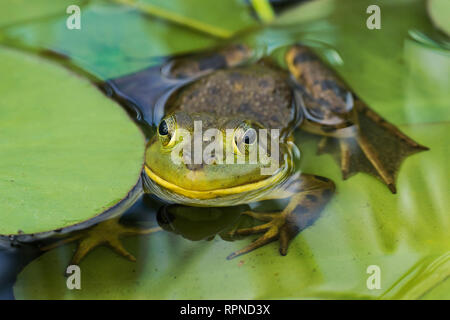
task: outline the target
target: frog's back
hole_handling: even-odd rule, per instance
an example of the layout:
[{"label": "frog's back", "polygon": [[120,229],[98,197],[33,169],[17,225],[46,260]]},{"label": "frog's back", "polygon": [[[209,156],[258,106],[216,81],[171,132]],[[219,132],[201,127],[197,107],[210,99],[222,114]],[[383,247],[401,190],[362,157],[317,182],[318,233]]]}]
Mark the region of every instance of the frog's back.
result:
[{"label": "frog's back", "polygon": [[180,91],[171,107],[171,111],[179,110],[191,113],[209,113],[216,117],[241,117],[247,120],[257,121],[269,129],[277,128],[282,130],[287,127],[294,117],[291,88],[288,81],[288,74],[274,67],[261,64],[234,68],[214,71],[214,72],[201,78]]}]

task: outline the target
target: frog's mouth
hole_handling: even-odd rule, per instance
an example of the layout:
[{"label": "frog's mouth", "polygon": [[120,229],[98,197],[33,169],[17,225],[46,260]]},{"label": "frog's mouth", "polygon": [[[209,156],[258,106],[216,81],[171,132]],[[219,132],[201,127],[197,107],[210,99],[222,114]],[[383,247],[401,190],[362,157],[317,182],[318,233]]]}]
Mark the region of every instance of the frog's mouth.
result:
[{"label": "frog's mouth", "polygon": [[181,187],[160,177],[155,173],[145,164],[145,173],[150,179],[160,186],[177,194],[188,198],[201,200],[218,198],[232,195],[243,194],[253,191],[265,189],[271,186],[276,185],[283,180],[287,176],[291,166],[285,166],[272,175],[265,179],[250,183],[226,188],[221,188],[209,190],[192,190]]}]

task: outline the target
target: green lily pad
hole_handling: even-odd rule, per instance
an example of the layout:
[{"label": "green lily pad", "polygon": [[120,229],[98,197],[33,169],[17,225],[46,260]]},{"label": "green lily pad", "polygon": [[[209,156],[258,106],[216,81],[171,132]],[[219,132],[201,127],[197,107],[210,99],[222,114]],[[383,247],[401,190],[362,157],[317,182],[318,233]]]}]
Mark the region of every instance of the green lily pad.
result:
[{"label": "green lily pad", "polygon": [[[66,20],[68,16],[62,10],[61,15],[12,27],[3,31],[3,42],[25,47],[34,50],[51,50],[65,55],[71,58],[73,63],[101,79],[106,79],[120,76],[160,63],[162,57],[202,49],[216,45],[221,39],[188,27],[170,23],[165,20],[146,14],[140,9],[112,2],[97,1],[90,3],[82,8],[81,15],[81,30],[70,30],[66,28]],[[179,5],[174,13],[205,23],[227,21],[220,28],[231,34],[256,22],[248,13],[248,8],[237,1],[226,1],[221,7],[210,1],[195,0],[187,3],[183,1],[176,1]],[[171,1],[147,1],[157,7],[161,6],[170,12],[176,9]],[[237,17],[232,21],[223,17],[231,15]],[[199,20],[201,15],[203,20]]]},{"label": "green lily pad", "polygon": [[121,107],[107,98],[89,82],[45,60],[10,49],[0,48],[0,73],[7,76],[0,79],[0,90],[2,97],[0,101],[0,155],[0,235],[34,234],[72,226],[95,217],[124,199],[137,183],[143,165],[144,149],[144,136]]},{"label": "green lily pad", "polygon": [[215,36],[224,38],[228,38],[241,29],[255,25],[256,21],[252,16],[249,8],[249,4],[239,0],[230,0],[223,2],[219,5],[213,1],[207,0],[174,0],[170,1],[160,0],[113,0],[116,2],[138,7],[142,12],[165,18],[169,21],[175,23],[185,23],[184,27],[190,27],[195,30]]},{"label": "green lily pad", "polygon": [[450,36],[450,21],[449,17],[450,11],[450,2],[446,0],[428,0],[427,5],[429,15],[435,26],[442,31],[448,35],[446,36]]}]

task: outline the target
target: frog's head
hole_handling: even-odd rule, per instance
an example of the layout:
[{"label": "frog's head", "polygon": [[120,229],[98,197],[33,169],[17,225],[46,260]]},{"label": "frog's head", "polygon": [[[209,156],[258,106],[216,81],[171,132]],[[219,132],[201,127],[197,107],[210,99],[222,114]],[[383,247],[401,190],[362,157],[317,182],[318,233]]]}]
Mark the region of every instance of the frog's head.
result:
[{"label": "frog's head", "polygon": [[[267,188],[283,180],[292,167],[292,161],[289,148],[276,137],[270,136],[271,130],[264,131],[262,125],[236,117],[218,118],[206,113],[188,113],[180,111],[169,115],[162,119],[157,128],[157,132],[147,144],[145,171],[150,180],[166,190],[184,197],[195,199],[210,199],[230,195],[234,195]],[[273,147],[274,143],[278,143],[278,147]]]}]

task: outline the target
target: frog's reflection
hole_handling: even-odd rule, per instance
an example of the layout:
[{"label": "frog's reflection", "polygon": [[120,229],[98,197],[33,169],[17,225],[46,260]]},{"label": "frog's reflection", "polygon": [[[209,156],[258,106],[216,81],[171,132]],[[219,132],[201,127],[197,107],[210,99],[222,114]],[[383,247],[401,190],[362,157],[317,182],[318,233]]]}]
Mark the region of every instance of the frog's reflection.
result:
[{"label": "frog's reflection", "polygon": [[157,214],[157,220],[159,225],[165,230],[180,235],[184,238],[194,241],[203,240],[210,240],[219,234],[222,238],[231,239],[226,235],[230,234],[235,227],[242,224],[241,213],[247,211],[250,207],[246,205],[231,207],[191,207],[180,205],[165,205],[160,208]]}]

